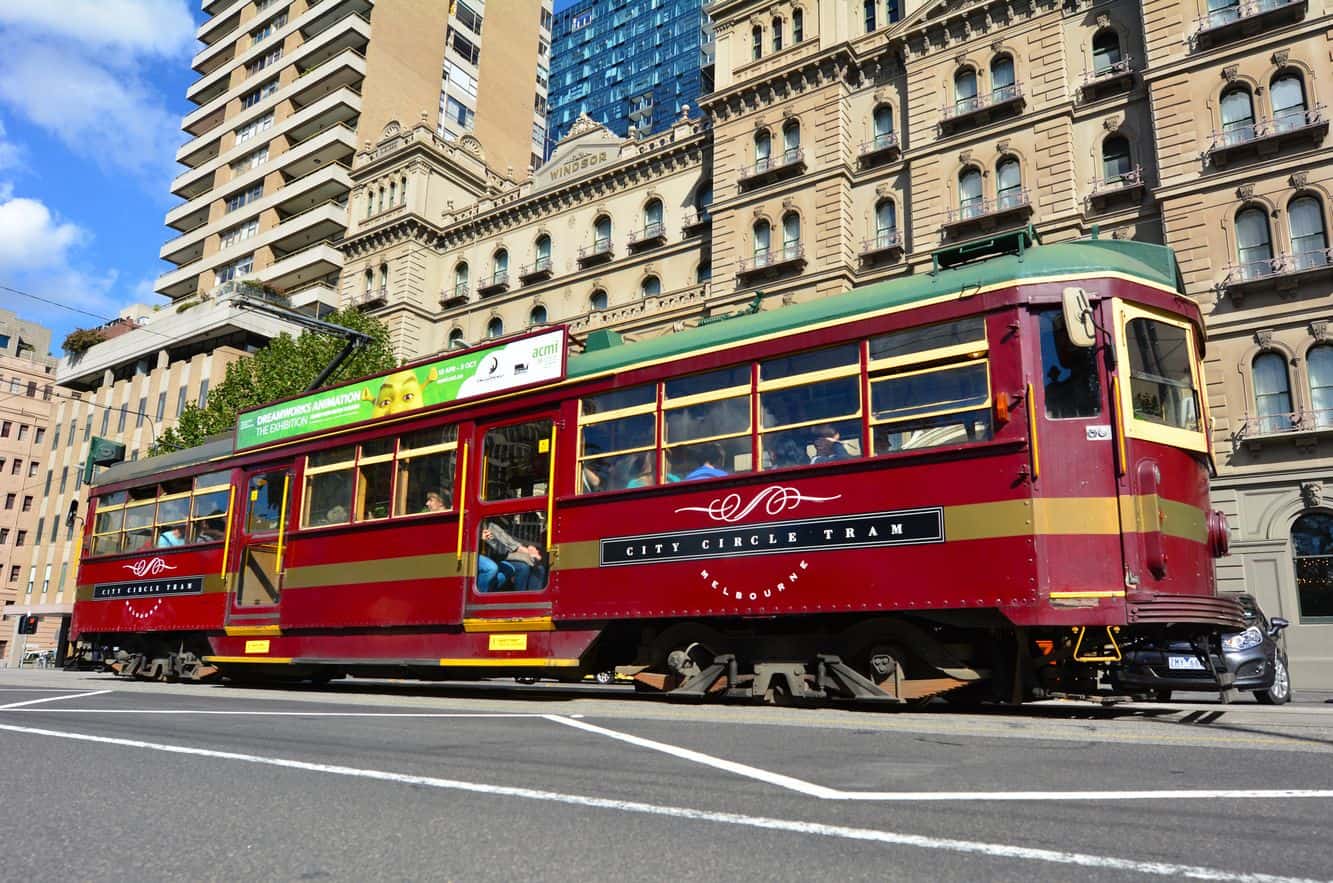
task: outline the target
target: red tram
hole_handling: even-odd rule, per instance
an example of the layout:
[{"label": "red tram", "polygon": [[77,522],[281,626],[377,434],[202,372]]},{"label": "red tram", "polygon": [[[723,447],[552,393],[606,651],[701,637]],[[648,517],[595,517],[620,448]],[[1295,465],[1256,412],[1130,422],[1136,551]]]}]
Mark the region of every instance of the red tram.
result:
[{"label": "red tram", "polygon": [[615,667],[647,688],[691,698],[713,694],[903,700],[952,691],[1010,701],[1094,692],[1125,640],[1170,631],[1190,638],[1210,667],[1220,631],[1241,627],[1239,606],[1216,595],[1211,558],[1225,553],[1226,525],[1207,503],[1211,457],[1202,371],[1203,325],[1196,304],[1181,295],[1174,258],[1166,248],[1117,240],[1051,244],[628,344],[602,331],[568,358],[562,328],[436,358],[241,415],[235,438],[107,470],[90,505],[73,627],[81,647],[121,647],[125,674],[163,678],[221,674],[240,679],[579,677]]}]

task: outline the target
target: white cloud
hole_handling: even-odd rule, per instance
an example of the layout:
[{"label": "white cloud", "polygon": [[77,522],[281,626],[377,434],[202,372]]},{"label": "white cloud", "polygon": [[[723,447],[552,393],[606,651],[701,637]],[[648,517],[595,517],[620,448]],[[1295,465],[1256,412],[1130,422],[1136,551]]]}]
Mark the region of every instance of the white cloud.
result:
[{"label": "white cloud", "polygon": [[0,26],[8,26],[42,37],[53,37],[97,49],[113,48],[139,55],[173,56],[190,50],[195,28],[193,18],[183,0],[5,0],[0,5]]},{"label": "white cloud", "polygon": [[0,202],[0,271],[4,273],[49,268],[61,268],[67,263],[69,249],[87,240],[87,234],[78,225],[59,221],[44,203],[30,198],[7,198]]}]

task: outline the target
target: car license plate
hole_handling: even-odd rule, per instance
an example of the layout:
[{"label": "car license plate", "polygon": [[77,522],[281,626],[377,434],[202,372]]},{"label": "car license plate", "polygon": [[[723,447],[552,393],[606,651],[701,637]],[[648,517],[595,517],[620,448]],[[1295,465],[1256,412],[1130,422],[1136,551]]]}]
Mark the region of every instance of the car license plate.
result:
[{"label": "car license plate", "polygon": [[1204,665],[1201,659],[1195,656],[1177,655],[1170,655],[1168,658],[1168,668],[1174,670],[1196,670],[1200,671],[1204,670]]}]

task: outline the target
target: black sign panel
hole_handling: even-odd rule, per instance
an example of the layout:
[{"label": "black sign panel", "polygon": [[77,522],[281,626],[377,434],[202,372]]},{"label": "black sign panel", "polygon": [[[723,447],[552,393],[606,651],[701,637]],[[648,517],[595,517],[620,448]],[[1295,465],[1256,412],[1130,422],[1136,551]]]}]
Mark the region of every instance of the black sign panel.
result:
[{"label": "black sign panel", "polygon": [[203,593],[203,577],[196,576],[155,580],[144,580],[124,583],[96,584],[93,589],[93,599],[98,600],[192,594]]},{"label": "black sign panel", "polygon": [[931,508],[842,516],[812,520],[788,521],[740,526],[730,525],[709,529],[604,539],[600,543],[600,566],[616,566],[671,561],[699,560],[801,551],[817,551],[872,547],[940,543],[944,541],[943,509]]}]

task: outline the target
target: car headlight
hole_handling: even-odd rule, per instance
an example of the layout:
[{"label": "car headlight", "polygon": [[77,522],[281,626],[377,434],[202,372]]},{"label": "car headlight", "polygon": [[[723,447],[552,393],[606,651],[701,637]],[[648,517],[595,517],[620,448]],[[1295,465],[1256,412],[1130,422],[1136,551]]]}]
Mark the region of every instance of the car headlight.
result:
[{"label": "car headlight", "polygon": [[1222,642],[1225,651],[1232,652],[1247,650],[1260,645],[1263,641],[1263,632],[1256,626],[1251,626],[1243,632],[1226,636]]}]

